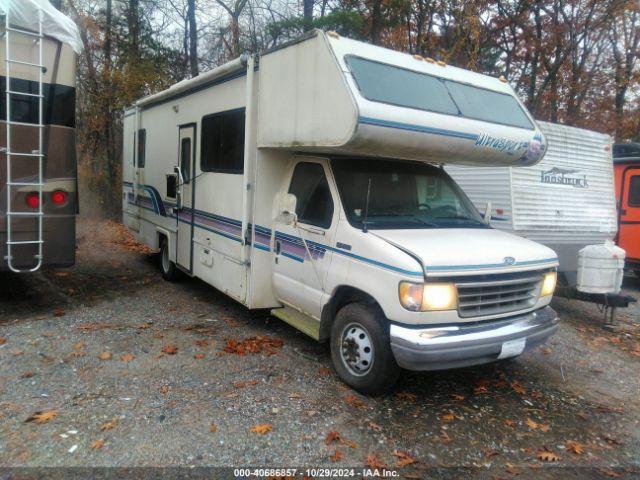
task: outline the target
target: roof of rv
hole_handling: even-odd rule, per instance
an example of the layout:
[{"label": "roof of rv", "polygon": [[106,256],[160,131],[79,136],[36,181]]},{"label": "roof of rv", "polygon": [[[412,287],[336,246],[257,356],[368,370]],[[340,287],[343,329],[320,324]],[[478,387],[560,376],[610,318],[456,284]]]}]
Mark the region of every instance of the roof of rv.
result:
[{"label": "roof of rv", "polygon": [[633,160],[637,162],[640,158],[640,143],[628,142],[630,143],[625,143],[615,144],[613,147],[613,155],[615,163],[622,163],[625,161]]},{"label": "roof of rv", "polygon": [[42,32],[46,35],[56,39],[61,42],[69,44],[77,54],[81,53],[83,46],[77,25],[68,17],[59,11],[49,3],[49,0],[22,0],[18,2],[10,0],[0,0],[0,12],[3,14],[9,13],[9,18],[11,25],[34,31],[39,31],[38,21],[39,17],[39,9],[43,14]]}]

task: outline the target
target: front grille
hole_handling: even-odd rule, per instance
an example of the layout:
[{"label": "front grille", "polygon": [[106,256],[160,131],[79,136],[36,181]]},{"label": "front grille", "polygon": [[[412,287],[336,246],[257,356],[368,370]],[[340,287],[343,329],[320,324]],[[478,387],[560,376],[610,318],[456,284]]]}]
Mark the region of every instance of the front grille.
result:
[{"label": "front grille", "polygon": [[528,272],[520,274],[486,275],[481,279],[465,282],[456,283],[458,294],[458,312],[461,318],[465,318],[499,314],[522,310],[532,307],[538,300],[542,275],[537,272]]}]

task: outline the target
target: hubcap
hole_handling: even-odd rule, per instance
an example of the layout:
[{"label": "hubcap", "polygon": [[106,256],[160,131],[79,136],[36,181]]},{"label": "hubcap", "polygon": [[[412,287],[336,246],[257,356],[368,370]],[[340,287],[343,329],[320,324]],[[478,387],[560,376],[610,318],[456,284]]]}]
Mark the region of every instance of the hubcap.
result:
[{"label": "hubcap", "polygon": [[162,249],[162,258],[161,256],[162,262],[162,266],[164,273],[168,272],[169,268],[169,256],[168,249],[165,244]]},{"label": "hubcap", "polygon": [[368,331],[361,325],[357,323],[352,323],[343,329],[340,352],[343,363],[355,376],[364,376],[371,368],[374,358],[373,346]]}]

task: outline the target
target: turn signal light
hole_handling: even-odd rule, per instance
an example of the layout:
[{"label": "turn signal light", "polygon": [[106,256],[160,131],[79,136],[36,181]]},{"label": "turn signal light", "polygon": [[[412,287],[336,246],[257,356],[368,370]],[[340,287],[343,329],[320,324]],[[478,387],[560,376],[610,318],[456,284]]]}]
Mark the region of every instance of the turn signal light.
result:
[{"label": "turn signal light", "polygon": [[52,202],[56,205],[61,205],[65,203],[66,203],[68,196],[67,192],[61,190],[57,190],[53,192],[52,191],[51,198]]},{"label": "turn signal light", "polygon": [[32,192],[26,195],[26,202],[27,206],[33,209],[37,209],[38,208],[40,204],[40,200],[39,195],[37,192]]}]

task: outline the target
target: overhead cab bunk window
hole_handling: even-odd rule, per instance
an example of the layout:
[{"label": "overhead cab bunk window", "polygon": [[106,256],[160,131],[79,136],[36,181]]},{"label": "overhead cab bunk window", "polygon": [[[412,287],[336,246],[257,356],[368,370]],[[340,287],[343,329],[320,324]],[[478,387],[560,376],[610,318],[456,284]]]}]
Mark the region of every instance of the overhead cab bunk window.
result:
[{"label": "overhead cab bunk window", "polygon": [[242,108],[205,116],[202,120],[201,167],[202,172],[213,172],[237,174],[243,174],[244,160],[245,114],[246,109]]},{"label": "overhead cab bunk window", "polygon": [[349,54],[345,58],[360,92],[368,100],[404,107],[428,111],[533,130],[534,126],[517,100],[511,95],[481,88],[402,68],[354,56]]}]

